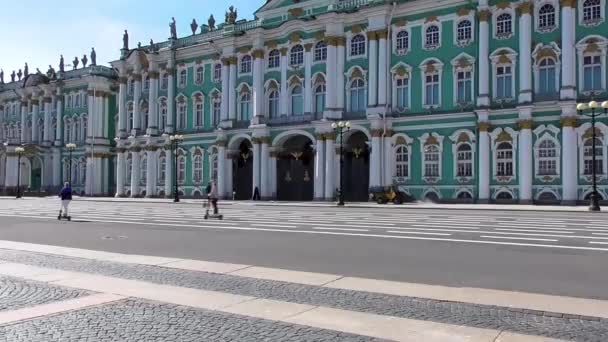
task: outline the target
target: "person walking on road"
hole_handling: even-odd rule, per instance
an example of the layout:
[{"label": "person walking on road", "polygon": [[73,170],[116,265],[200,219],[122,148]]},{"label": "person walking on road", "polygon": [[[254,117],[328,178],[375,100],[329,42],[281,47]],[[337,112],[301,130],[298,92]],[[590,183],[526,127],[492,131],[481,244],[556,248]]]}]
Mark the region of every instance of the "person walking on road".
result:
[{"label": "person walking on road", "polygon": [[210,200],[212,207],[213,205],[213,214],[216,215],[218,214],[218,193],[217,186],[215,181],[213,181],[211,185],[211,188],[208,194],[209,202]]},{"label": "person walking on road", "polygon": [[60,210],[59,215],[64,217],[68,217],[68,208],[70,203],[72,199],[72,190],[69,183],[65,182],[64,186],[61,191],[59,195],[61,199],[61,206]]}]

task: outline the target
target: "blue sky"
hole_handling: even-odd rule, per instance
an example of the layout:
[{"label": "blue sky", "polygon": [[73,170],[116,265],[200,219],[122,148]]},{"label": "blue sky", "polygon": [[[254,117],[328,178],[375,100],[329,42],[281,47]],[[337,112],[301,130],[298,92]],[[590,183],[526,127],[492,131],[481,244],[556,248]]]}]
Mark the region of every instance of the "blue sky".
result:
[{"label": "blue sky", "polygon": [[2,5],[3,14],[0,18],[0,40],[3,46],[0,52],[0,68],[4,69],[5,81],[10,80],[9,73],[22,67],[27,61],[31,72],[35,71],[37,67],[45,73],[51,63],[54,68],[58,68],[59,55],[63,54],[67,65],[76,57],[82,58],[83,54],[88,54],[93,46],[97,52],[98,64],[105,64],[120,57],[119,52],[122,45],[122,34],[124,29],[128,29],[130,36],[130,47],[136,46],[139,40],[145,45],[152,37],[155,42],[166,40],[169,35],[169,23],[173,15],[176,19],[179,38],[191,34],[190,23],[194,17],[199,24],[206,23],[210,14],[214,14],[217,24],[223,22],[225,13],[230,5],[234,5],[238,10],[239,18],[252,19],[254,11],[261,7],[265,0],[149,0],[63,0],[59,1],[39,0],[3,0]]}]

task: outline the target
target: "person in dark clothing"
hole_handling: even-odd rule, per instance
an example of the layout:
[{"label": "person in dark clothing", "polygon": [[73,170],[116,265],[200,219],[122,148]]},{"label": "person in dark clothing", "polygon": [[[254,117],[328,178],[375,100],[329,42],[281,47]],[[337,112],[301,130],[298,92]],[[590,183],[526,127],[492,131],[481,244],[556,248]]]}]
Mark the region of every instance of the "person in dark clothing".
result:
[{"label": "person in dark clothing", "polygon": [[72,199],[72,190],[68,182],[66,182],[59,195],[61,199],[61,206],[59,215],[61,216],[63,214],[64,218],[68,216],[68,208],[70,203]]}]

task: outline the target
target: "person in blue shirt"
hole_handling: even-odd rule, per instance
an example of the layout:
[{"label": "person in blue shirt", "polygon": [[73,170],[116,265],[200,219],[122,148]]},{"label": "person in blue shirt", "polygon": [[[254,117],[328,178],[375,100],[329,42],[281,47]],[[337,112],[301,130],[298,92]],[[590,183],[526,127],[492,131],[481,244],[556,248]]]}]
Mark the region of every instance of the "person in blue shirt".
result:
[{"label": "person in blue shirt", "polygon": [[61,199],[61,203],[62,207],[59,214],[61,217],[62,213],[64,217],[68,217],[68,208],[70,203],[72,199],[72,190],[69,183],[67,182],[66,182],[59,195]]}]

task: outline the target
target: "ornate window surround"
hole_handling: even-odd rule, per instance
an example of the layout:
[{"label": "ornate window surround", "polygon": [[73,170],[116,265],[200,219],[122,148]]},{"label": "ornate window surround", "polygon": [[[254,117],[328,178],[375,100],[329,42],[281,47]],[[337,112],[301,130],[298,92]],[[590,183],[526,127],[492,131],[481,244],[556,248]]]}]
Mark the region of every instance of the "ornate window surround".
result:
[{"label": "ornate window surround", "polygon": [[[536,179],[545,182],[550,182],[561,177],[561,144],[558,138],[561,132],[560,128],[553,125],[544,125],[540,125],[533,131],[536,137],[537,138],[533,146],[534,156],[534,175]],[[556,175],[551,176],[539,174],[539,147],[542,142],[547,139],[553,142],[556,147],[556,157],[557,161],[556,166]]]},{"label": "ornate window surround", "polygon": [[[252,86],[244,82],[237,86],[236,97],[236,103],[237,109],[236,113],[237,121],[240,121],[242,117],[243,119],[242,106],[242,97],[246,94],[244,93],[249,93],[249,109],[252,110],[253,108],[253,97]],[[253,115],[253,113],[252,112],[247,115]]]},{"label": "ornate window surround", "polygon": [[555,42],[552,42],[547,45],[543,45],[542,43],[537,44],[535,48],[532,53],[532,57],[534,62],[532,66],[533,70],[534,82],[534,92],[537,93],[540,91],[540,73],[539,64],[542,59],[546,57],[554,58],[555,66],[555,87],[557,94],[559,94],[560,84],[561,61],[560,58],[561,54],[561,50]]},{"label": "ornate window surround", "polygon": [[[305,84],[304,79],[302,79],[296,75],[293,75],[288,81],[288,87],[287,91],[288,97],[288,116],[296,116],[304,114],[304,86]],[[293,90],[297,87],[301,87],[301,92],[300,96],[302,99],[302,114],[295,114],[293,106],[293,95],[294,97]],[[280,99],[280,93],[279,96]]]},{"label": "ornate window surround", "polygon": [[[242,76],[252,75],[253,69],[253,59],[251,55],[247,53],[243,53],[245,54],[239,54],[238,57],[238,68],[237,73],[239,77]],[[248,56],[249,58],[250,64],[248,72],[243,72],[243,59]]]},{"label": "ornate window surround", "polygon": [[[197,91],[191,94],[193,121],[193,126],[196,128],[200,128],[204,127],[205,119],[205,95],[202,91]],[[198,124],[197,126],[197,115],[196,111],[197,109],[196,107],[199,102],[202,106],[202,121],[199,126]]]},{"label": "ornate window surround", "polygon": [[[561,9],[559,1],[555,0],[542,0],[534,4],[534,24],[535,32],[542,33],[549,33],[557,30],[560,26]],[[541,29],[539,25],[540,25],[540,9],[547,4],[553,5],[554,11],[554,15],[555,25],[549,28],[545,29]]]},{"label": "ornate window surround", "polygon": [[278,107],[277,116],[280,116],[280,83],[276,80],[272,79],[268,79],[264,85],[264,111],[268,118],[275,118],[270,115],[270,94],[274,91],[278,94],[277,101],[279,101]]},{"label": "ornate window surround", "polygon": [[[412,40],[411,26],[407,26],[397,27],[393,25],[393,27],[391,31],[392,47],[392,53],[399,56],[404,56],[408,54],[411,50]],[[408,43],[406,48],[402,50],[397,50],[397,36],[400,32],[404,31],[408,33]]]},{"label": "ornate window surround", "polygon": [[[412,67],[407,64],[403,62],[400,62],[391,68],[392,90],[392,98],[391,96],[392,106],[393,110],[401,112],[404,112],[411,108],[412,104],[411,90],[412,88]],[[407,78],[409,82],[408,90],[409,108],[399,108],[398,105],[397,80],[401,78]]]},{"label": "ornate window surround", "polygon": [[[196,64],[194,68],[194,83],[197,85],[203,85],[205,82],[205,66],[202,64]],[[202,74],[201,81],[199,82],[197,81],[199,69],[201,69]]]},{"label": "ornate window surround", "polygon": [[[437,183],[442,180],[443,170],[442,164],[443,162],[443,142],[444,136],[440,135],[434,132],[430,134],[426,133],[419,137],[421,158],[422,159],[421,166],[421,177],[424,182],[429,183]],[[438,162],[439,170],[438,177],[425,177],[425,169],[426,163],[424,160],[425,146],[430,145],[437,145],[439,150],[439,158]]]},{"label": "ornate window surround", "polygon": [[[517,153],[518,143],[518,132],[510,127],[506,127],[504,128],[498,127],[490,133],[491,140],[492,160],[493,171],[492,174],[494,180],[503,183],[507,183],[517,179],[517,167],[518,157]],[[510,138],[509,142],[511,143],[513,156],[513,176],[498,176],[497,173],[498,160],[497,159],[497,147],[501,142],[506,142],[501,139],[501,135],[505,135],[502,133],[506,133]]]},{"label": "ornate window surround", "polygon": [[[347,61],[358,59],[367,59],[369,55],[369,40],[367,36],[367,30],[361,30],[359,33],[355,33],[351,31],[346,32],[346,45],[345,47],[346,51],[345,55]],[[364,39],[365,52],[360,55],[352,55],[352,38],[361,35]]]},{"label": "ornate window surround", "polygon": [[[185,66],[179,66],[176,72],[177,78],[177,87],[182,89],[188,86],[188,68]],[[186,75],[185,81],[182,85],[182,80],[181,75],[184,70],[185,72],[185,77]]]},{"label": "ornate window surround", "polygon": [[351,83],[356,79],[360,79],[363,81],[365,89],[364,95],[367,99],[367,90],[368,86],[367,73],[368,71],[359,66],[352,66],[344,75],[346,76],[345,87],[346,99],[345,104],[345,108],[350,109],[351,107],[351,96],[350,92],[351,88]]},{"label": "ornate window surround", "polygon": [[[414,140],[404,133],[398,133],[393,135],[391,143],[392,147],[390,157],[392,162],[392,178],[398,183],[404,183],[412,178],[412,171],[411,173],[412,165],[412,148]],[[403,177],[397,178],[396,173],[396,149],[401,146],[406,146],[408,153],[408,158],[409,158],[407,166],[408,170],[408,177]]]},{"label": "ornate window surround", "polygon": [[580,40],[575,46],[577,51],[578,75],[578,85],[579,93],[586,95],[591,95],[591,92],[587,92],[583,91],[584,79],[583,67],[584,57],[586,53],[599,53],[601,57],[602,77],[601,81],[602,91],[599,93],[604,93],[607,91],[606,82],[606,60],[608,43],[608,39],[598,35],[590,35]]},{"label": "ornate window surround", "polygon": [[[327,59],[327,48],[328,48],[327,44],[323,41],[322,40],[320,41],[315,41],[313,44],[312,51],[311,49],[312,57],[312,65],[322,64],[326,63]],[[325,45],[325,58],[323,59],[315,59],[316,54],[316,50],[318,46],[320,43],[324,43]]]},{"label": "ornate window surround", "polygon": [[[276,49],[272,49],[266,54],[265,63],[265,71],[271,71],[280,70],[281,66],[281,53],[279,49],[275,48]],[[270,63],[271,53],[275,54],[274,55],[273,58],[278,57],[278,63],[275,65],[271,67]]]},{"label": "ornate window surround", "polygon": [[[452,142],[453,171],[453,177],[460,183],[465,183],[470,181],[475,178],[475,172],[476,166],[475,164],[476,158],[475,154],[476,150],[476,138],[475,133],[467,129],[461,129],[456,131],[451,135],[449,137]],[[471,159],[472,165],[472,173],[470,177],[458,177],[458,147],[463,144],[466,144],[470,146],[472,155]]]},{"label": "ornate window surround", "polygon": [[[444,64],[438,59],[433,57],[431,57],[424,60],[419,66],[421,72],[422,94],[422,101],[421,101],[423,108],[429,109],[434,108],[438,108],[442,106],[442,102],[443,72],[443,68]],[[425,103],[426,95],[426,79],[425,77],[427,73],[433,73],[437,72],[439,76],[439,92],[438,97],[439,103],[436,105],[429,105]]]},{"label": "ornate window surround", "polygon": [[452,77],[453,81],[453,104],[456,106],[460,105],[458,102],[458,83],[457,72],[471,72],[471,102],[468,104],[473,104],[475,100],[475,62],[476,62],[475,58],[465,53],[461,53],[453,59],[451,62],[453,73]]},{"label": "ornate window surround", "polygon": [[[506,7],[502,8],[495,6],[492,10],[492,35],[493,39],[500,40],[504,40],[509,39],[515,36],[516,32],[517,25],[516,20],[517,17],[515,9],[513,8],[507,3]],[[499,15],[506,13],[511,14],[511,30],[510,34],[503,36],[498,36],[497,31],[497,19]]]},{"label": "ornate window surround", "polygon": [[[191,160],[192,176],[192,183],[201,186],[204,182],[204,162],[205,152],[202,148],[198,147],[193,147],[195,148],[190,149]],[[195,176],[197,171],[196,164],[196,158],[200,158],[200,181],[196,181],[196,177]]]},{"label": "ornate window surround", "polygon": [[513,50],[509,48],[499,48],[490,54],[490,58],[492,65],[493,74],[492,81],[492,97],[494,101],[499,100],[503,101],[506,99],[497,99],[497,67],[510,65],[511,67],[512,82],[511,83],[511,92],[512,96],[511,101],[515,101],[517,97],[516,93],[517,71],[516,67],[518,54]]},{"label": "ornate window surround", "polygon": [[[591,183],[591,176],[584,175],[584,144],[587,139],[591,139],[591,137],[585,137],[585,135],[591,127],[591,122],[586,122],[576,128],[579,152],[578,162],[579,164],[579,178]],[[603,136],[597,138],[602,140],[603,157],[603,168],[604,174],[598,174],[597,177],[598,182],[607,179],[608,155],[608,126],[607,126],[600,122],[596,122],[596,130],[599,130]]]},{"label": "ornate window surround", "polygon": [[[476,23],[475,17],[475,13],[472,11],[466,15],[460,16],[453,20],[453,45],[460,47],[465,47],[471,44],[475,41]],[[457,33],[458,29],[458,25],[464,20],[468,20],[471,24],[471,38],[467,41],[458,41],[458,37]]]},{"label": "ornate window surround", "polygon": [[[442,44],[443,35],[442,28],[442,21],[437,19],[430,21],[426,21],[421,27],[421,46],[423,50],[428,51],[432,51],[441,48]],[[431,26],[436,26],[438,29],[439,39],[437,45],[427,46],[426,41],[426,37],[427,29]],[[410,36],[410,42],[411,40],[411,34]]]},{"label": "ornate window surround", "polygon": [[589,27],[593,27],[597,26],[601,24],[605,21],[606,13],[605,15],[606,9],[606,1],[604,0],[600,0],[600,9],[601,19],[597,21],[590,23],[585,23],[583,15],[583,6],[585,1],[583,0],[579,0],[581,1],[577,1],[577,11],[578,23],[580,26]]}]

